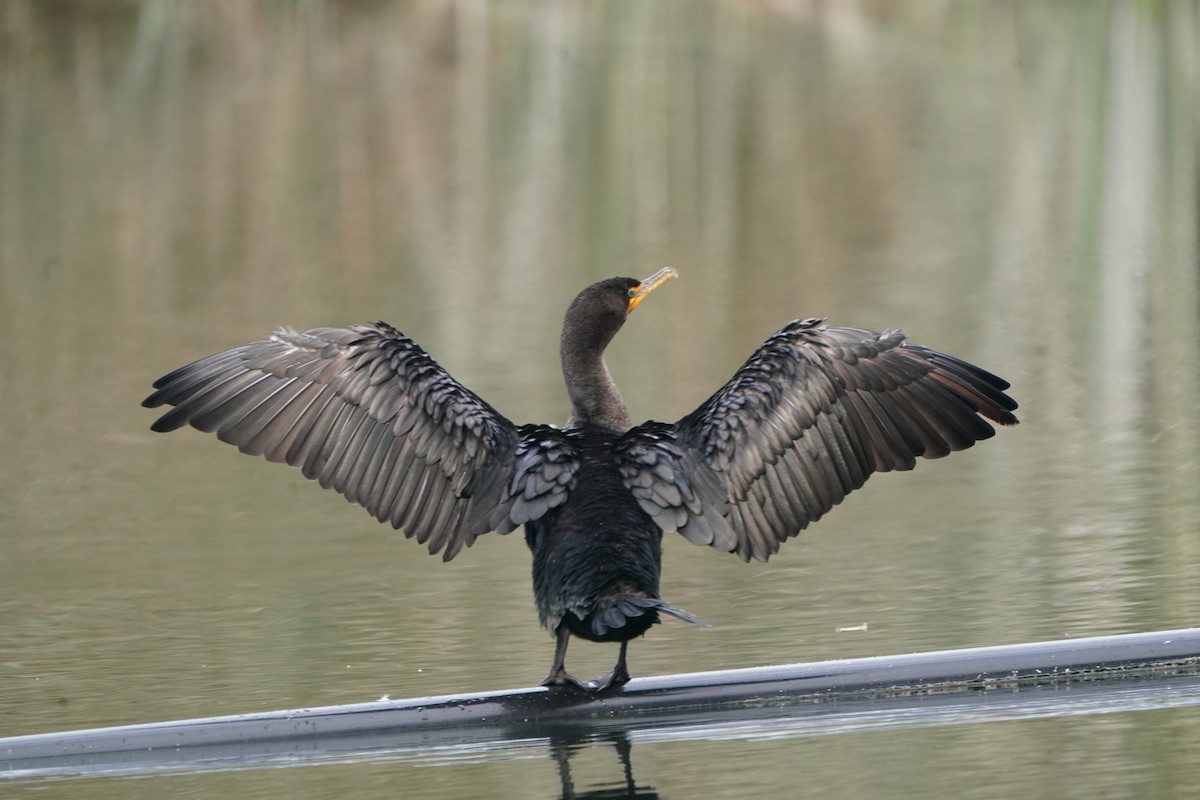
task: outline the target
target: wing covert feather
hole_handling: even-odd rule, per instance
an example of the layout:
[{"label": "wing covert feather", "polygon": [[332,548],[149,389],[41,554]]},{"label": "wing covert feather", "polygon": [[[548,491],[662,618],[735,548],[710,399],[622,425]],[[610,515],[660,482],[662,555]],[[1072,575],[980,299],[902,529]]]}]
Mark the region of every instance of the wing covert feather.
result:
[{"label": "wing covert feather", "polygon": [[742,559],[766,560],[785,541],[825,514],[875,472],[912,469],[917,457],[938,458],[995,434],[987,419],[1005,425],[1016,424],[1016,402],[1005,393],[1008,382],[965,361],[907,342],[901,332],[824,327],[821,320],[794,321],[767,339],[729,382],[692,413],[672,425],[652,421],[628,431],[618,447],[618,460],[627,486],[643,508],[664,531],[677,530],[690,541],[737,553]]},{"label": "wing covert feather", "polygon": [[[152,425],[155,431],[167,431],[191,424],[250,454],[299,467],[305,476],[333,489],[449,560],[488,530],[509,531],[564,501],[571,487],[578,454],[550,426],[516,426],[449,375],[411,339],[385,323],[341,329],[279,330],[267,339],[204,358],[162,377],[143,406],[174,405]],[[550,454],[555,459],[544,464],[530,463],[530,453]]]}]

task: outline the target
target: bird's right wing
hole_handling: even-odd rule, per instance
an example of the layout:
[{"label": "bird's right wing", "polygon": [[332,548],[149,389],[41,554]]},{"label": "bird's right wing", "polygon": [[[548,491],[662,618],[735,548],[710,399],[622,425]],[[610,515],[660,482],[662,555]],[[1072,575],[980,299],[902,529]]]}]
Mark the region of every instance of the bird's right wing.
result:
[{"label": "bird's right wing", "polygon": [[630,430],[618,444],[618,460],[626,485],[663,531],[676,530],[695,543],[765,561],[786,540],[822,516],[876,471],[912,469],[918,456],[937,458],[995,434],[983,416],[1002,424],[1016,424],[1015,403],[1004,391],[1009,383],[962,360],[906,342],[902,333],[824,327],[819,319],[793,322],[769,338],[726,384],[696,410],[673,425],[651,422]]},{"label": "bird's right wing", "polygon": [[305,476],[365,507],[373,516],[396,527],[448,560],[491,529],[506,533],[565,501],[578,464],[573,447],[560,432],[548,426],[516,426],[453,378],[412,340],[385,323],[340,329],[280,330],[268,338],[199,360],[159,379],[143,406],[175,406],[152,425],[155,431],[170,431],[189,424],[239,448],[242,452],[299,467]]}]

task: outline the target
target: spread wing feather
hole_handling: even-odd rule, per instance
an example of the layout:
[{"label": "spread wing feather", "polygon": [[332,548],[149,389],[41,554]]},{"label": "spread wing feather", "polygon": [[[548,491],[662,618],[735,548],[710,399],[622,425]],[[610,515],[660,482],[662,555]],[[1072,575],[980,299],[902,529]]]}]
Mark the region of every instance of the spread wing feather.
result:
[{"label": "spread wing feather", "polygon": [[162,377],[143,406],[175,406],[152,425],[155,431],[170,431],[189,424],[249,453],[299,467],[307,477],[337,491],[448,560],[486,531],[508,532],[566,501],[580,460],[577,450],[561,432],[548,426],[516,426],[449,375],[413,341],[385,323],[341,329],[279,330],[269,338],[202,359]]},{"label": "spread wing feather", "polygon": [[769,338],[738,371],[729,382],[692,413],[672,425],[650,422],[630,430],[618,445],[617,456],[625,482],[642,507],[664,531],[677,530],[690,541],[764,561],[785,541],[826,513],[875,472],[912,469],[917,457],[938,458],[995,434],[987,419],[1006,425],[1016,424],[1015,401],[1003,392],[1010,385],[998,377],[958,359],[906,341],[901,332],[824,327],[819,319],[793,322]]}]

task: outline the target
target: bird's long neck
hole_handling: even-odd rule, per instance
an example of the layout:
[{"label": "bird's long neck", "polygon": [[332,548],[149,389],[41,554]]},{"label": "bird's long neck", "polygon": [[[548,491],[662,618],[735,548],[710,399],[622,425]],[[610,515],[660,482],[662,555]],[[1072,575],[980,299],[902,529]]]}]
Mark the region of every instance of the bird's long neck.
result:
[{"label": "bird's long neck", "polygon": [[562,369],[571,404],[571,415],[567,427],[589,424],[623,432],[632,426],[623,398],[603,360],[603,353],[612,335],[598,341],[593,337],[575,331],[569,326],[563,329],[561,345]]}]

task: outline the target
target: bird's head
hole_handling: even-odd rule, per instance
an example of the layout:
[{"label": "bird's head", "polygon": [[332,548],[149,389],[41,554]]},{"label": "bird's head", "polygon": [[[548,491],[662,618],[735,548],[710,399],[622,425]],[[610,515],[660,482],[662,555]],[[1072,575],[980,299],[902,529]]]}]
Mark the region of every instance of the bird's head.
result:
[{"label": "bird's head", "polygon": [[618,280],[625,282],[626,314],[630,313],[654,290],[670,279],[678,276],[677,270],[669,266],[640,281],[624,278]]},{"label": "bird's head", "polygon": [[628,429],[629,422],[624,403],[603,362],[603,353],[630,313],[656,288],[677,274],[673,268],[668,267],[643,280],[628,278],[612,278],[590,285],[578,294],[566,312],[561,339],[561,354],[564,377],[572,403],[571,424],[586,422],[619,430]]},{"label": "bird's head", "polygon": [[678,274],[674,268],[667,267],[642,280],[625,277],[610,278],[590,285],[578,294],[567,310],[564,321],[564,336],[590,348],[602,350],[621,327],[630,313],[655,289]]}]

